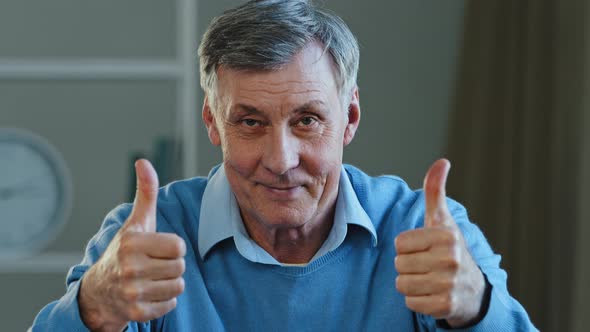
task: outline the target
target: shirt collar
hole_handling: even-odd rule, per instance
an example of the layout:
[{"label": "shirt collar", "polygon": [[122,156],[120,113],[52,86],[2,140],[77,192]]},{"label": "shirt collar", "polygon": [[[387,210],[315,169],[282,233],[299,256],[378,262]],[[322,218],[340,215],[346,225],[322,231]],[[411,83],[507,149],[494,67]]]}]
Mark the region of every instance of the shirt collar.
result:
[{"label": "shirt collar", "polygon": [[[198,248],[200,256],[204,259],[213,246],[232,236],[237,249],[245,258],[254,262],[269,264],[282,265],[249,237],[241,219],[237,202],[228,182],[223,165],[213,170],[209,175],[209,179],[203,195],[200,212],[198,240]],[[339,182],[339,191],[335,209],[334,224],[325,242],[312,259],[313,260],[337,248],[345,240],[348,224],[358,225],[368,231],[372,237],[372,245],[377,246],[377,236],[373,224],[358,200],[343,165]]]}]

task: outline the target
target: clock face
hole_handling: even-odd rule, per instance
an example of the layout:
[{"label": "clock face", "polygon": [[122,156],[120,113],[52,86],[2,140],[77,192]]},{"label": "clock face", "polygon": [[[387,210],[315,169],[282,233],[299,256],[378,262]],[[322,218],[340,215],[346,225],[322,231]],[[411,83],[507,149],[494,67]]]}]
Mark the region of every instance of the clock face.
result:
[{"label": "clock face", "polygon": [[44,246],[58,234],[65,220],[69,215],[69,211],[71,204],[71,183],[69,173],[59,152],[48,142],[42,138],[31,133],[20,130],[0,128],[0,257],[15,256],[33,252]]}]

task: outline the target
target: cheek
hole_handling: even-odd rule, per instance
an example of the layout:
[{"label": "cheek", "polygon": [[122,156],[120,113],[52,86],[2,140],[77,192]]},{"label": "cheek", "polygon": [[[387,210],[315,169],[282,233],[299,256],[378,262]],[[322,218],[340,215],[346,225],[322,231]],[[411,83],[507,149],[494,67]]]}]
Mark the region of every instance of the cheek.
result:
[{"label": "cheek", "polygon": [[222,144],[223,160],[227,164],[233,169],[242,175],[245,176],[249,175],[253,173],[260,158],[260,148],[254,144],[247,144],[243,142],[238,143],[234,142],[232,144],[231,138],[224,140],[224,144]]},{"label": "cheek", "polygon": [[307,165],[309,170],[319,175],[326,175],[331,172],[336,168],[340,169],[342,161],[343,142],[342,139],[335,136],[323,136],[318,140],[307,143],[304,149],[302,149],[301,158]]}]

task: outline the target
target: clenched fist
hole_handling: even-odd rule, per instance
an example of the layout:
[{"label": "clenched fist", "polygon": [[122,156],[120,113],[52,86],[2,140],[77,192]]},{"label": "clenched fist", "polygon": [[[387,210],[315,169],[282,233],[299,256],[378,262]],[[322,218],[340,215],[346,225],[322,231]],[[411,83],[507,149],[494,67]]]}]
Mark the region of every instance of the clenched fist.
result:
[{"label": "clenched fist", "polygon": [[453,327],[459,327],[470,323],[479,314],[485,289],[485,281],[481,272],[468,251],[462,233],[447,208],[445,189],[450,163],[442,158],[432,165],[424,180],[424,191],[426,200],[425,223],[424,228],[411,230],[400,234],[395,241],[397,256],[394,263],[399,274],[396,280],[396,287],[405,297],[407,307],[414,311],[445,320]]},{"label": "clenched fist", "polygon": [[121,331],[129,321],[147,321],[164,315],[176,306],[176,297],[184,291],[184,279],[182,278],[185,268],[184,256],[186,251],[184,240],[175,234],[156,232],[156,208],[158,188],[158,180],[156,172],[147,160],[136,161],[137,191],[133,209],[129,217],[113,239],[102,256],[86,273],[83,278],[78,300],[82,319],[90,330],[107,331]]}]

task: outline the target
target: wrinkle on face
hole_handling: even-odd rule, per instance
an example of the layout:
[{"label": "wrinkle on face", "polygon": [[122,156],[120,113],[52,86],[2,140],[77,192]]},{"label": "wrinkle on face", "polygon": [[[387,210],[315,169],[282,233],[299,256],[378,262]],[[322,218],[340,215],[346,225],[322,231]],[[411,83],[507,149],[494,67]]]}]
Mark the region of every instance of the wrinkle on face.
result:
[{"label": "wrinkle on face", "polygon": [[334,65],[330,57],[323,53],[321,45],[311,43],[289,63],[278,70],[258,72],[238,71],[220,68],[218,72],[218,109],[214,113],[215,123],[219,133],[226,174],[239,206],[243,222],[252,239],[276,258],[286,258],[285,262],[311,258],[325,239],[331,228],[340,175],[345,132],[348,122],[347,112],[343,107],[336,82]]}]

